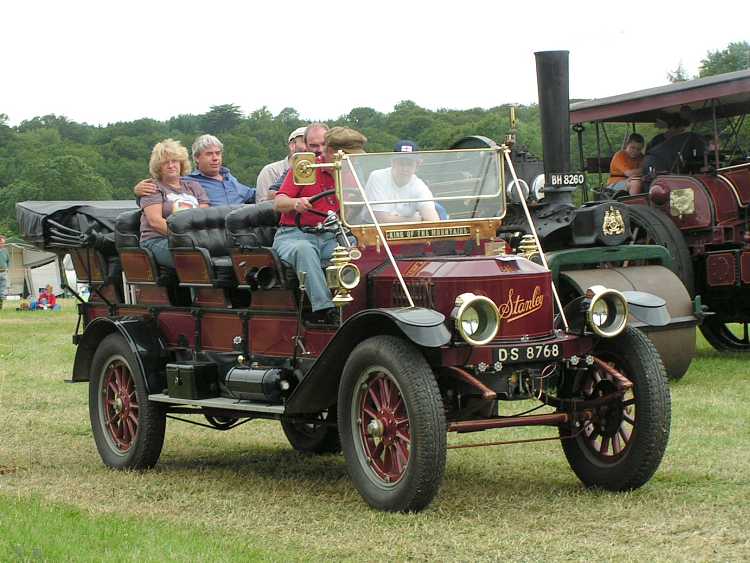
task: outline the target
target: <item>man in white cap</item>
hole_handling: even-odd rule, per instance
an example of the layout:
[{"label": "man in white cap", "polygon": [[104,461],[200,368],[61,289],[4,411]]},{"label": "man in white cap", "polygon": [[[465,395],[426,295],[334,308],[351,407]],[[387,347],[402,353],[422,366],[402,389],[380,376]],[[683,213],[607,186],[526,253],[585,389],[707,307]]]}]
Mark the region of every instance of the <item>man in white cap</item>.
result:
[{"label": "man in white cap", "polygon": [[298,152],[303,152],[307,149],[304,138],[306,127],[299,127],[290,133],[288,139],[288,149],[289,153],[287,157],[281,160],[265,165],[258,176],[256,184],[256,203],[273,199],[276,193],[268,189],[289,169],[289,162],[292,155]]}]

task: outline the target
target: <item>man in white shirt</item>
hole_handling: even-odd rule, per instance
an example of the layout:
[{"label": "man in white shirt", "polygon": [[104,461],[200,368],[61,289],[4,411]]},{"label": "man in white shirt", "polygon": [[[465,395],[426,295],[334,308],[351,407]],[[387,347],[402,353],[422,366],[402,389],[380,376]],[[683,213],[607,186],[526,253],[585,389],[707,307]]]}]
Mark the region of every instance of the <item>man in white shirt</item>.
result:
[{"label": "man in white shirt", "polygon": [[[392,159],[391,167],[373,171],[368,179],[365,189],[369,201],[427,199],[431,199],[433,195],[425,183],[415,175],[416,171],[422,161],[415,153],[419,149],[414,141],[402,140],[395,145],[394,152],[401,153]],[[387,223],[427,221],[440,221],[433,201],[415,201],[384,204],[376,204],[372,206],[375,215],[379,222]]]},{"label": "man in white shirt", "polygon": [[268,189],[289,169],[289,159],[294,153],[307,151],[304,138],[306,127],[299,127],[289,134],[288,143],[289,156],[281,160],[265,165],[258,176],[256,184],[256,204],[274,198],[275,192]]}]

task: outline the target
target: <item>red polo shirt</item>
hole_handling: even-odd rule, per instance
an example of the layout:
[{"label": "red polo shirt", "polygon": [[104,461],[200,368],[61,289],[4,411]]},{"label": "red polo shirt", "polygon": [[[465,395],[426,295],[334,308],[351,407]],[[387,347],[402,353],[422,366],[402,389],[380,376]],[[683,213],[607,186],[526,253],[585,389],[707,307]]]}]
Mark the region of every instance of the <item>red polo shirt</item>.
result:
[{"label": "red polo shirt", "polygon": [[[316,169],[316,183],[312,185],[300,186],[294,184],[293,174],[291,170],[287,175],[278,193],[283,194],[291,198],[310,197],[326,191],[335,189],[335,182],[331,171],[327,169]],[[315,210],[326,213],[330,210],[339,213],[339,203],[336,196],[332,194],[317,201],[312,205]],[[307,212],[302,214],[300,224],[304,226],[314,226],[324,220],[321,216]],[[282,213],[280,221],[280,226],[295,226],[295,220],[296,212]],[[316,162],[323,162],[318,158]]]}]

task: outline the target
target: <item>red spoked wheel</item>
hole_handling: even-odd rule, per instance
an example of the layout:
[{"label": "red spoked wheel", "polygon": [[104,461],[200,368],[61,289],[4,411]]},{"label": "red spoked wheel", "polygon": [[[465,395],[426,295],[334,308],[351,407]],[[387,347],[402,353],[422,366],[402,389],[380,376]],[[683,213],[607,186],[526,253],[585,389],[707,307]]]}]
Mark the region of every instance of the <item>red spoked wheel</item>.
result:
[{"label": "red spoked wheel", "polygon": [[101,414],[104,418],[103,423],[107,430],[107,437],[112,442],[112,447],[124,453],[130,449],[137,435],[139,421],[138,416],[139,408],[133,376],[123,359],[114,357],[106,367],[104,376],[101,380]]},{"label": "red spoked wheel", "polygon": [[[582,373],[568,372],[569,377],[560,391],[561,397],[585,400],[597,399],[608,396],[613,398],[590,409],[590,418],[582,422],[582,428],[561,427],[562,447],[572,469],[586,486],[618,491],[639,488],[651,478],[661,462],[668,441],[671,422],[671,403],[666,374],[660,356],[651,342],[641,331],[628,326],[620,335],[614,338],[600,340],[592,354],[605,365],[595,363]],[[617,397],[618,387],[612,370],[616,370],[632,383],[632,387]]]},{"label": "red spoked wheel", "polygon": [[358,415],[359,436],[363,453],[376,476],[386,483],[396,483],[403,477],[409,462],[411,439],[408,413],[399,387],[391,374],[377,370],[363,374],[362,381],[357,390],[357,397],[354,404]]},{"label": "red spoked wheel", "polygon": [[148,400],[148,390],[140,366],[124,338],[119,333],[109,335],[101,341],[94,355],[91,365],[89,392],[89,410],[93,434],[98,451],[105,465],[119,469],[140,469],[152,467],[158,460],[163,445],[166,422],[166,414],[162,406]]},{"label": "red spoked wheel", "polygon": [[[632,440],[636,422],[636,403],[632,388],[618,398],[594,409],[592,418],[584,423],[582,441],[589,451],[590,455],[598,458],[605,463],[611,463],[624,456]],[[617,392],[617,388],[610,375],[602,368],[597,367],[591,370],[587,379],[582,388],[581,393],[585,401],[603,397]]]},{"label": "red spoked wheel", "polygon": [[361,495],[374,508],[392,511],[416,511],[425,508],[436,495],[443,477],[446,457],[446,423],[442,401],[434,375],[421,352],[410,343],[396,337],[383,335],[369,338],[357,346],[351,353],[343,370],[338,397],[338,417],[340,440],[350,476]]}]

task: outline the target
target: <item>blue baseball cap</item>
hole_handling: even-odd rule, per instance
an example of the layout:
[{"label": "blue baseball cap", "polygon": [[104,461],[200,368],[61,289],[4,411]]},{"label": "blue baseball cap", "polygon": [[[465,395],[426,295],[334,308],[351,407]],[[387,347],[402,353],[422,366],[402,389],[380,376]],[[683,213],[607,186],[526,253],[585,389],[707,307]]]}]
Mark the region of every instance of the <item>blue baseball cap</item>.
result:
[{"label": "blue baseball cap", "polygon": [[408,140],[399,140],[394,147],[394,152],[410,153],[419,151],[419,147],[414,141]]}]

